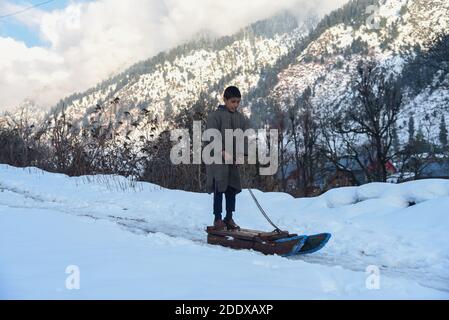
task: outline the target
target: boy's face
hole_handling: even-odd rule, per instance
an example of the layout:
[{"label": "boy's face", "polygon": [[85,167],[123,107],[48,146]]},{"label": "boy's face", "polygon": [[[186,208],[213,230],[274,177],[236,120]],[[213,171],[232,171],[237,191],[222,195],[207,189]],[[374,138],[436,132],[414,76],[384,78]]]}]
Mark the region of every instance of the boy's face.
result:
[{"label": "boy's face", "polygon": [[227,109],[231,112],[235,112],[239,106],[241,99],[241,98],[234,97],[229,99],[224,98],[225,105]]}]

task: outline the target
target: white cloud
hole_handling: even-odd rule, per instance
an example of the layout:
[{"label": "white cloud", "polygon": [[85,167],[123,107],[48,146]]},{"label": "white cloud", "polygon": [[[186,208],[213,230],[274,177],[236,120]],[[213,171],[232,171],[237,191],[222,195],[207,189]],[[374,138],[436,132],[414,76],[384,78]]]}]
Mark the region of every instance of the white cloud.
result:
[{"label": "white cloud", "polygon": [[[73,0],[65,9],[46,12],[38,7],[13,17],[38,32],[40,37],[49,44],[45,47],[28,47],[22,42],[9,38],[0,38],[0,110],[16,105],[25,99],[30,99],[45,107],[53,105],[60,99],[72,93],[85,90],[111,75],[129,66],[189,39],[200,30],[208,29],[218,35],[232,34],[242,27],[250,23],[269,16],[279,10],[286,8],[296,8],[296,14],[300,15],[311,7],[310,1],[302,0],[302,6],[293,5],[299,0],[284,0],[280,1],[264,0],[222,0],[218,1],[206,0],[100,0],[93,2],[81,3]],[[348,0],[319,0],[313,2],[316,9],[322,13],[335,8]],[[13,12],[24,7],[0,0],[0,12]]]}]

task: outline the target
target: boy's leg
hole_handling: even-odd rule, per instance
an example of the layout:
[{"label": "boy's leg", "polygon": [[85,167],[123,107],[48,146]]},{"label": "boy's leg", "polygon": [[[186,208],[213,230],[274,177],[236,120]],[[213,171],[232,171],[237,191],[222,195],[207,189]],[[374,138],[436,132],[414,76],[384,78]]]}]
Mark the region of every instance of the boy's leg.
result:
[{"label": "boy's leg", "polygon": [[222,218],[222,211],[223,193],[218,191],[214,180],[214,190],[213,209],[213,213],[215,217],[215,221],[223,219]]},{"label": "boy's leg", "polygon": [[228,187],[225,194],[226,198],[226,218],[225,216],[224,222],[226,225],[228,230],[236,230],[241,228],[236,224],[232,218],[233,212],[234,210],[235,212],[236,193],[237,193],[235,189],[231,187]]},{"label": "boy's leg", "polygon": [[226,191],[225,193],[226,205],[226,215],[225,219],[230,220],[228,219],[232,219],[232,215],[235,210],[236,194],[236,190],[232,187],[229,186]]}]

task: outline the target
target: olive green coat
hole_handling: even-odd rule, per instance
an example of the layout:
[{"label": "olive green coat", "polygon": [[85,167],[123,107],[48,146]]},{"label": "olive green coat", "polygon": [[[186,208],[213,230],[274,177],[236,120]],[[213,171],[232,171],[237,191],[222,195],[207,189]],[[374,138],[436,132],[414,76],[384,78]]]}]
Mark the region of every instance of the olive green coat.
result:
[{"label": "olive green coat", "polygon": [[[236,189],[239,194],[242,188],[240,178],[240,174],[238,165],[232,164],[225,164],[223,159],[222,164],[214,164],[206,165],[206,173],[207,177],[206,184],[206,192],[213,193],[215,189],[219,192],[225,192],[228,186],[230,186]],[[222,148],[225,149],[225,129],[241,129],[244,131],[249,128],[249,121],[243,114],[237,111],[235,112],[230,112],[224,105],[220,105],[216,110],[209,114],[207,121],[206,129],[216,129],[220,131],[222,136]]]}]

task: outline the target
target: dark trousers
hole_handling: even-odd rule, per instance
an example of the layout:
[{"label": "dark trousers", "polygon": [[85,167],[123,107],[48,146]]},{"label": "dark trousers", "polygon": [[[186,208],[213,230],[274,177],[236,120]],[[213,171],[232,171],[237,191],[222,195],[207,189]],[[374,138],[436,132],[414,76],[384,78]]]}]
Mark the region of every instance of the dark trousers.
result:
[{"label": "dark trousers", "polygon": [[215,187],[214,198],[213,206],[214,208],[214,212],[213,212],[215,216],[221,215],[222,211],[223,194],[225,194],[226,204],[226,210],[227,214],[232,212],[235,211],[236,194],[236,190],[232,187],[228,186],[225,192],[218,192],[216,188]]}]

